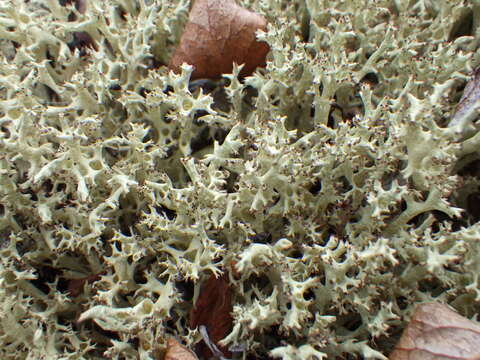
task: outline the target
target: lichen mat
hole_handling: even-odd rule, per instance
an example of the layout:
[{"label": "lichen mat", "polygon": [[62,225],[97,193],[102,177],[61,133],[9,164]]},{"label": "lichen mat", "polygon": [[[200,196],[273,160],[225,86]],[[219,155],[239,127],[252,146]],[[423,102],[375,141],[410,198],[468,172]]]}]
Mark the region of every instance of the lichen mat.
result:
[{"label": "lichen mat", "polygon": [[[478,259],[480,232],[476,203],[479,195],[478,134],[473,119],[448,127],[466,84],[478,64],[477,4],[459,0],[442,1],[238,0],[238,5],[264,17],[268,25],[254,35],[269,48],[265,66],[244,77],[239,63],[219,80],[190,80],[194,67],[183,64],[176,74],[167,67],[183,33],[191,5],[187,0],[115,0],[101,1],[13,0],[0,4],[0,313],[0,354],[2,359],[162,359],[171,336],[193,351],[202,343],[235,358],[327,359],[344,358],[386,359],[417,303],[434,300],[451,305],[462,316],[472,317],[479,309]],[[214,320],[202,320],[203,335],[190,319],[202,289],[213,274],[228,282],[211,316],[229,313],[228,335],[219,342]]]}]

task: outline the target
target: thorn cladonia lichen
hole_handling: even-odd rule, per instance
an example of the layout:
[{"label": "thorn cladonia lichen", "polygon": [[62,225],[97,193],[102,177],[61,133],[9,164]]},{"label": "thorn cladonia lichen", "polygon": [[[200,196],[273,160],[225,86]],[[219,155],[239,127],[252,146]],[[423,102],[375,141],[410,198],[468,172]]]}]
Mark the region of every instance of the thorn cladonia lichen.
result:
[{"label": "thorn cladonia lichen", "polygon": [[242,79],[240,63],[218,81],[191,82],[192,66],[184,65],[174,74],[167,65],[181,37],[191,3],[186,0],[107,0],[103,1],[11,0],[0,3],[0,286],[0,358],[5,359],[158,359],[172,335],[191,347],[202,339],[199,329],[189,329],[189,315],[203,283],[213,275],[229,274],[233,321],[230,332],[216,347],[243,349],[247,358],[332,359],[347,356],[384,360],[392,347],[390,337],[399,334],[416,303],[434,300],[449,304],[463,315],[471,317],[479,310],[480,191],[478,127],[472,117],[448,126],[467,82],[478,64],[479,1],[379,0],[239,0],[237,4],[263,16],[269,25],[255,35],[270,48],[265,67]]}]

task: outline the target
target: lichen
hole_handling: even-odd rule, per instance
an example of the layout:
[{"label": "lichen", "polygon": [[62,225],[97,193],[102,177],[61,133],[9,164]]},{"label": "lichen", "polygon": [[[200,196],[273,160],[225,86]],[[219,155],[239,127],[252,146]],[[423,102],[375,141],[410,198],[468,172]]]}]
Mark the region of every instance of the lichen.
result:
[{"label": "lichen", "polygon": [[169,71],[166,65],[180,38],[190,5],[188,0],[109,0],[88,2],[85,12],[77,10],[74,2],[51,0],[11,0],[0,5],[0,259],[0,352],[2,359],[157,359],[171,333],[190,344],[200,341],[200,332],[188,328],[188,316],[203,281],[228,270],[233,294],[233,330],[222,343],[245,351],[248,357],[294,359],[355,357],[385,359],[415,303],[434,300],[450,304],[466,317],[478,313],[480,300],[479,265],[480,214],[475,209],[480,190],[478,164],[478,127],[473,120],[448,128],[463,87],[478,64],[479,1],[436,1],[244,0],[238,2],[268,18],[268,30],[256,35],[271,46],[267,66],[240,80],[241,63],[221,81],[190,81],[192,66],[184,65],[179,75]]}]

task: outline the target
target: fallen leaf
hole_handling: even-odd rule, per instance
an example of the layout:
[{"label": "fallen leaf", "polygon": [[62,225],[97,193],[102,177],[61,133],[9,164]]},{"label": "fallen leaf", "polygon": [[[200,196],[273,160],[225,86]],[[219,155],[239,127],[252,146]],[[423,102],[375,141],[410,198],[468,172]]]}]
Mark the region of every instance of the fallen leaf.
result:
[{"label": "fallen leaf", "polygon": [[172,337],[167,340],[167,348],[164,360],[198,360],[198,357],[190,350],[184,346],[179,343],[175,338]]},{"label": "fallen leaf", "polygon": [[269,47],[266,43],[257,41],[256,36],[257,29],[266,30],[266,21],[264,17],[239,6],[232,0],[196,0],[190,12],[188,21],[178,47],[171,60],[170,67],[174,71],[179,72],[181,65],[187,63],[195,67],[191,77],[193,79],[203,78],[218,79],[223,74],[232,72],[234,62],[239,65],[245,64],[239,76],[248,76],[259,66],[264,66]]},{"label": "fallen leaf", "polygon": [[465,88],[462,96],[451,120],[448,126],[452,127],[463,124],[467,124],[469,121],[473,121],[478,115],[478,111],[480,108],[480,66],[474,72],[472,78],[468,82]]},{"label": "fallen leaf", "polygon": [[470,360],[476,359],[479,354],[480,342],[480,325],[458,314],[445,305],[437,303],[427,303],[418,305],[408,326],[404,331],[400,340],[389,358],[391,360]]},{"label": "fallen leaf", "polygon": [[237,266],[238,262],[237,260],[232,260],[230,264],[231,272],[231,273],[235,279],[239,280],[241,277],[241,273],[237,270]]},{"label": "fallen leaf", "polygon": [[[228,274],[226,273],[222,276],[217,278],[213,274],[202,286],[196,303],[190,314],[190,327],[193,328],[204,326],[208,333],[208,337],[207,341],[211,341],[226,357],[231,357],[231,352],[224,347],[218,345],[219,341],[228,335],[232,328],[233,319],[231,313],[233,309],[232,304],[232,296],[228,279]],[[208,345],[203,341],[198,345],[197,352],[205,358],[210,358],[213,354]]]},{"label": "fallen leaf", "polygon": [[70,296],[75,297],[79,296],[82,292],[83,292],[85,283],[87,282],[90,284],[100,279],[100,276],[105,273],[103,271],[102,273],[94,274],[88,276],[83,278],[77,279],[70,279],[68,282],[68,289]]}]

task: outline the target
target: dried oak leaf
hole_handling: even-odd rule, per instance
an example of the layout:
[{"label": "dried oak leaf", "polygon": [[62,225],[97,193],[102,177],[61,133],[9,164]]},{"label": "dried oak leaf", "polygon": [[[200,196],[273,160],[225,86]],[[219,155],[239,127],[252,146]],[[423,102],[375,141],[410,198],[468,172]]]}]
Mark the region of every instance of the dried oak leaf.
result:
[{"label": "dried oak leaf", "polygon": [[465,360],[474,359],[479,355],[480,347],[480,325],[458,314],[445,305],[437,303],[427,303],[418,305],[408,326],[404,331],[400,340],[389,358],[391,360]]},{"label": "dried oak leaf", "polygon": [[170,67],[174,71],[179,72],[181,65],[187,63],[195,67],[191,79],[205,78],[218,79],[225,73],[232,73],[233,63],[239,64],[245,64],[239,76],[248,76],[259,66],[264,66],[269,47],[266,43],[257,41],[256,36],[257,29],[266,30],[267,23],[264,17],[239,6],[232,0],[196,0],[190,12],[188,21],[178,47],[171,60]]},{"label": "dried oak leaf", "polygon": [[176,339],[171,337],[167,341],[167,348],[164,360],[198,360],[198,357],[190,350],[184,346],[179,343]]},{"label": "dried oak leaf", "polygon": [[[213,274],[202,286],[196,303],[190,314],[190,327],[195,328],[203,325],[206,329],[210,340],[226,357],[231,357],[231,352],[224,347],[219,346],[218,342],[228,335],[232,328],[233,320],[231,313],[233,309],[232,304],[232,294],[230,290],[228,272],[222,276],[217,278]],[[209,358],[213,355],[211,350],[203,340],[198,346],[196,351],[205,358]]]},{"label": "dried oak leaf", "polygon": [[460,124],[464,124],[470,120],[474,120],[478,117],[478,113],[480,109],[480,66],[474,70],[473,76],[468,82],[464,90],[463,94],[451,120],[448,126],[452,127]]}]

